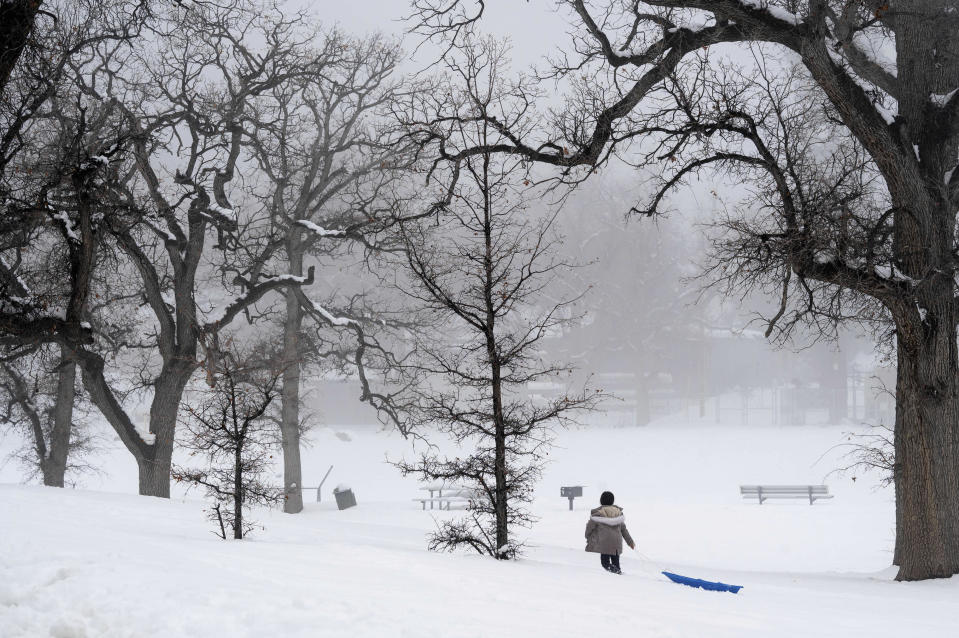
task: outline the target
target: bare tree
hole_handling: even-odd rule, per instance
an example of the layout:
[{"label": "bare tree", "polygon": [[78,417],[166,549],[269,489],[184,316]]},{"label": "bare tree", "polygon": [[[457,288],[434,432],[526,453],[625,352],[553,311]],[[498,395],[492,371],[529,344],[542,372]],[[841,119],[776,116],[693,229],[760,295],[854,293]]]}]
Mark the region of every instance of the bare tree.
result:
[{"label": "bare tree", "polygon": [[8,418],[29,440],[21,457],[31,471],[41,474],[46,485],[64,486],[66,473],[88,468],[81,455],[89,451],[93,440],[77,427],[75,415],[76,387],[76,347],[92,343],[92,324],[99,324],[106,334],[117,335],[116,322],[97,315],[114,297],[93,273],[106,257],[101,233],[105,217],[123,213],[117,205],[118,177],[116,171],[126,150],[112,109],[84,104],[68,67],[98,46],[136,40],[148,15],[146,3],[133,1],[83,2],[52,1],[40,11],[40,2],[3,4],[3,29],[23,26],[27,12],[12,16],[11,11],[29,9],[37,22],[19,54],[19,63],[12,66],[13,58],[3,54],[3,92],[0,104],[0,203],[3,211],[0,246],[0,339],[4,353],[3,374]]},{"label": "bare tree", "polygon": [[[67,69],[80,57],[89,56],[94,48],[137,39],[147,15],[142,3],[120,0],[101,2],[84,1],[73,3],[49,2],[41,25],[35,29],[5,83],[0,104],[0,203],[3,213],[0,223],[0,341],[5,347],[30,348],[37,344],[55,341],[72,347],[93,342],[91,332],[84,324],[81,309],[88,295],[97,249],[97,226],[105,210],[93,211],[105,181],[116,180],[108,174],[115,170],[122,145],[115,126],[108,135],[97,137],[93,131],[107,130],[103,123],[110,120],[110,109],[92,109],[78,101],[78,87]],[[53,290],[35,291],[30,284],[45,259],[38,255],[66,256],[67,269],[57,276],[61,297],[53,300]],[[51,197],[73,198],[72,212],[57,211],[50,203]],[[40,3],[4,3],[8,5],[30,5],[37,10]]]},{"label": "bare tree", "polygon": [[[273,101],[262,106],[261,120],[267,119],[271,125],[260,127],[253,142],[255,157],[269,184],[261,198],[271,220],[271,234],[261,253],[293,276],[302,276],[309,262],[319,267],[322,281],[332,285],[336,268],[349,258],[349,250],[354,244],[364,251],[374,250],[374,237],[389,204],[390,184],[396,180],[404,163],[402,150],[391,142],[382,124],[386,104],[395,99],[401,87],[393,77],[400,54],[398,46],[377,36],[364,40],[351,38],[337,31],[315,35],[310,74],[273,89]],[[307,298],[305,291],[286,290],[282,314],[283,374],[280,427],[283,445],[285,499],[284,512],[295,513],[303,510],[300,435],[304,425],[301,413],[301,372],[305,365],[330,357],[355,359],[355,331],[361,322],[372,328],[361,287],[353,284],[341,295],[331,293],[320,301]],[[304,332],[304,321],[311,318],[318,330]],[[352,272],[349,279],[359,280]]]},{"label": "bare tree", "polygon": [[[127,151],[122,135],[113,132],[115,110],[108,108],[100,110],[63,102],[56,96],[49,99],[50,113],[44,116],[44,131],[34,130],[32,161],[25,162],[23,156],[11,164],[14,172],[28,175],[27,180],[7,180],[13,187],[7,201],[10,218],[34,218],[20,226],[9,247],[10,263],[0,257],[10,276],[6,286],[0,286],[9,297],[7,308],[25,330],[3,339],[2,382],[9,420],[31,440],[22,458],[32,470],[39,471],[46,485],[64,487],[66,471],[92,470],[81,457],[92,450],[94,439],[80,428],[76,417],[78,360],[96,333],[103,358],[114,358],[124,347],[132,347],[130,305],[131,295],[118,289],[116,275],[106,275],[118,267],[117,256],[103,239],[106,225],[128,215],[117,169]],[[52,317],[55,323],[44,329],[44,318]]]},{"label": "bare tree", "polygon": [[209,518],[218,523],[220,537],[226,539],[228,526],[236,539],[241,539],[255,527],[254,522],[244,515],[244,507],[259,505],[274,506],[283,500],[280,488],[269,483],[265,477],[271,470],[276,439],[268,411],[279,393],[280,367],[272,367],[253,350],[244,354],[229,350],[219,353],[214,386],[200,391],[201,397],[187,406],[181,420],[184,430],[180,445],[194,458],[199,457],[206,462],[202,468],[173,467],[173,480],[204,488],[207,496],[213,500]]},{"label": "bare tree", "polygon": [[[553,216],[526,216],[524,192],[530,183],[520,159],[500,158],[488,152],[468,157],[456,169],[463,172],[445,207],[430,218],[401,224],[407,266],[413,282],[403,290],[434,322],[434,330],[419,339],[414,361],[406,366],[418,376],[416,421],[423,428],[436,427],[450,436],[462,452],[448,457],[429,450],[416,461],[397,463],[402,472],[431,481],[466,484],[478,494],[467,519],[443,523],[429,543],[434,550],[465,546],[500,559],[513,558],[521,547],[514,530],[533,521],[525,506],[530,500],[551,442],[551,428],[568,421],[572,412],[591,408],[599,394],[584,391],[537,402],[530,398],[530,387],[538,383],[563,384],[571,372],[567,367],[541,360],[542,340],[571,319],[573,299],[556,301],[557,282],[571,266],[556,256],[557,239],[552,231]],[[485,147],[494,133],[490,123],[468,114],[500,108],[519,108],[505,91],[501,76],[505,48],[486,39],[467,50],[463,60],[451,65],[451,77],[438,90],[415,99],[405,121],[435,120],[441,108],[456,105],[456,116],[445,118],[442,137]]]},{"label": "bare tree", "polygon": [[[144,302],[151,312],[139,383],[121,389],[112,382],[103,357],[92,349],[81,350],[78,358],[87,392],[138,462],[140,494],[168,497],[177,413],[186,386],[197,370],[204,366],[212,382],[220,331],[239,317],[253,318],[248,311],[270,291],[312,283],[312,269],[304,277],[272,272],[264,261],[247,264],[243,273],[236,273],[232,253],[246,254],[243,247],[259,223],[270,223],[243,209],[243,189],[229,190],[239,176],[255,183],[255,171],[245,150],[258,129],[271,123],[259,119],[276,88],[311,74],[315,63],[298,30],[300,16],[263,15],[256,6],[239,0],[226,3],[195,3],[169,6],[152,21],[155,48],[100,48],[92,62],[74,65],[76,75],[85,80],[85,95],[99,103],[116,105],[131,141],[133,161],[125,174],[127,202],[136,215],[108,225],[109,236],[137,274]],[[124,394],[141,388],[151,391],[149,424],[136,424],[122,404]],[[208,265],[220,266],[221,284],[209,279]],[[178,158],[172,174],[166,168],[172,156]]]},{"label": "bare tree", "polygon": [[47,346],[31,356],[22,356],[0,363],[0,397],[3,403],[0,419],[23,436],[28,442],[17,455],[27,471],[27,479],[39,475],[45,486],[64,487],[67,483],[67,474],[73,476],[91,468],[84,459],[93,449],[94,439],[85,430],[76,415],[76,365],[65,345],[57,348]]},{"label": "bare tree", "polygon": [[[577,78],[567,108],[552,119],[553,129],[530,135],[490,120],[502,136],[488,147],[448,150],[449,162],[495,150],[563,168],[570,177],[639,142],[657,139],[658,127],[645,125],[645,114],[669,99],[667,78],[687,71],[685,63],[714,44],[739,44],[742,50],[759,43],[796,61],[813,97],[803,103],[814,109],[824,103],[834,130],[846,144],[845,156],[828,171],[860,162],[880,195],[869,225],[860,230],[878,259],[855,261],[818,252],[824,233],[840,244],[845,224],[806,225],[800,215],[806,203],[795,198],[804,183],[793,178],[778,157],[762,158],[753,128],[762,119],[749,103],[743,113],[732,113],[723,130],[740,129],[736,136],[760,155],[728,149],[682,164],[668,184],[677,187],[689,172],[739,161],[770,174],[776,207],[793,220],[775,240],[789,253],[781,278],[790,277],[808,299],[803,282],[873,300],[893,322],[898,356],[896,459],[897,536],[895,558],[901,581],[959,574],[959,447],[959,357],[957,353],[956,251],[955,228],[959,189],[959,14],[952,0],[897,2],[694,0],[650,0],[643,2],[564,0],[577,25],[571,53],[554,62],[556,77]],[[416,4],[422,30],[431,35],[460,34],[464,28],[448,24],[451,15],[471,26],[479,19],[483,4],[457,0],[424,0]],[[843,219],[842,197],[820,201],[835,219]],[[745,72],[753,64],[750,56],[730,56],[728,64]],[[692,150],[703,132],[692,125],[685,148]],[[663,198],[658,192],[653,201],[640,204],[638,210],[655,211]],[[676,155],[666,147],[654,158],[660,162]],[[672,122],[672,131],[684,128],[682,119]],[[709,73],[698,76],[705,82],[717,79]],[[797,286],[782,286],[788,296]]]}]

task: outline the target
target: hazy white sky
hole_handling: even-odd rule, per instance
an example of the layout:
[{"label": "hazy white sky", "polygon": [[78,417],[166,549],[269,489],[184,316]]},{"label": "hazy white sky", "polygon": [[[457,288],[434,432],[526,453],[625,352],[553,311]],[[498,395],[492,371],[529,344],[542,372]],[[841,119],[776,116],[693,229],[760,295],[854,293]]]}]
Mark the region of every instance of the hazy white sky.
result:
[{"label": "hazy white sky", "polygon": [[[537,63],[542,67],[544,56],[564,47],[568,48],[572,18],[565,9],[557,11],[557,0],[487,0],[482,26],[483,31],[510,41],[512,46],[513,72],[518,71]],[[338,24],[347,31],[358,35],[377,32],[403,37],[405,50],[410,53],[423,42],[421,36],[408,33],[410,23],[403,19],[411,12],[409,0],[289,0],[293,6],[307,7],[327,25]],[[669,198],[670,206],[690,222],[699,222],[714,216],[719,202],[708,194],[715,189],[734,202],[736,189],[720,180],[707,177],[704,183],[692,178],[693,187],[677,189]],[[613,160],[603,171],[631,178],[626,181],[641,191],[647,177]],[[423,45],[404,71],[418,71],[436,60],[438,49]],[[545,103],[557,107],[563,100],[562,85],[543,85],[546,90]],[[726,53],[749,63],[748,51],[729,48]]]},{"label": "hazy white sky", "polygon": [[[512,44],[514,65],[524,67],[535,62],[563,41],[567,28],[565,17],[555,12],[553,0],[488,0],[483,25],[484,30],[499,37],[508,37]],[[326,23],[336,23],[353,33],[381,32],[403,37],[410,25],[402,19],[410,13],[408,0],[320,0],[314,3],[307,0],[293,0],[294,5],[307,6]],[[406,51],[412,51],[420,41],[419,35],[406,35],[405,45]],[[429,62],[427,51],[423,51],[417,58],[416,62]]]}]

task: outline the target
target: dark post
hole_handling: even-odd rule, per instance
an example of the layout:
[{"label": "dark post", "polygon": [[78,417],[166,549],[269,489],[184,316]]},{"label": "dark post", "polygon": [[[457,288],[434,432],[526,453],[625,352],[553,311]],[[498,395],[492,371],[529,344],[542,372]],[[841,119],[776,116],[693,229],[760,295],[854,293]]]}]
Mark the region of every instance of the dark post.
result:
[{"label": "dark post", "polygon": [[581,497],[583,493],[583,486],[565,486],[561,488],[561,496],[569,499],[569,510],[573,511],[573,502],[575,497]]}]

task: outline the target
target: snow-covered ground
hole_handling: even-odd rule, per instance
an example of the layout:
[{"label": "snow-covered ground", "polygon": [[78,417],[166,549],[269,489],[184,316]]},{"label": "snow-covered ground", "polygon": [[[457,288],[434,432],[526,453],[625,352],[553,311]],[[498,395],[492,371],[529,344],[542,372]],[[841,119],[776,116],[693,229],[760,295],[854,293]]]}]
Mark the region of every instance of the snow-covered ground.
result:
[{"label": "snow-covered ground", "polygon": [[[134,467],[117,451],[108,475],[89,482],[93,492],[0,484],[0,636],[351,636],[514,636],[783,637],[856,637],[952,635],[959,621],[959,580],[896,584],[890,563],[893,534],[892,494],[871,476],[828,475],[839,462],[845,427],[742,427],[672,419],[643,428],[573,430],[561,433],[533,509],[542,520],[526,535],[530,547],[524,560],[506,564],[467,554],[448,555],[426,552],[424,537],[441,513],[420,510],[416,481],[401,478],[384,460],[409,450],[408,442],[370,429],[322,429],[305,455],[306,485],[315,485],[331,463],[335,465],[323,496],[337,483],[351,484],[361,505],[340,513],[330,502],[310,503],[302,516],[255,512],[266,529],[239,543],[214,537],[195,496],[167,501],[120,493],[134,488]],[[655,564],[628,552],[623,559],[624,577],[601,572],[597,556],[582,552],[586,511],[606,488],[614,491],[640,548]],[[771,502],[760,506],[740,500],[740,483],[828,483],[836,498],[810,506],[800,501]],[[740,594],[707,592],[670,583],[658,574],[657,567],[745,586]],[[585,483],[585,496],[570,513],[559,487]]]}]

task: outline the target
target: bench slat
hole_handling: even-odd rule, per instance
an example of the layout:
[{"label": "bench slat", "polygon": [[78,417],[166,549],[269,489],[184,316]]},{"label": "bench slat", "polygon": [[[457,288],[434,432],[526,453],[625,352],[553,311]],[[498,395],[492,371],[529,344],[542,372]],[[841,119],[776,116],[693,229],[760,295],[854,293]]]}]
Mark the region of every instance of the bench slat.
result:
[{"label": "bench slat", "polygon": [[[781,499],[796,498],[809,498],[810,494],[769,494],[763,493],[762,496],[763,500],[771,498]],[[831,498],[834,496],[829,494],[823,495],[811,494],[812,499],[822,499]],[[760,497],[760,494],[744,494],[742,498],[756,498]]]},{"label": "bench slat", "polygon": [[740,485],[739,489],[743,491],[748,491],[753,492],[758,491],[760,487],[765,492],[771,492],[776,490],[793,491],[801,491],[806,492],[811,487],[814,493],[820,491],[825,492],[829,491],[829,485]]},{"label": "bench slat", "polygon": [[[820,492],[805,490],[762,490],[763,496],[788,496],[792,494],[808,495],[811,494],[814,496],[828,496],[830,492]],[[744,496],[755,496],[760,493],[759,490],[751,492],[739,492]]]},{"label": "bench slat", "polygon": [[798,498],[808,499],[811,506],[817,500],[834,498],[828,491],[828,486],[824,485],[740,485],[741,495],[745,498],[757,498],[760,505],[766,500],[771,499]]}]

